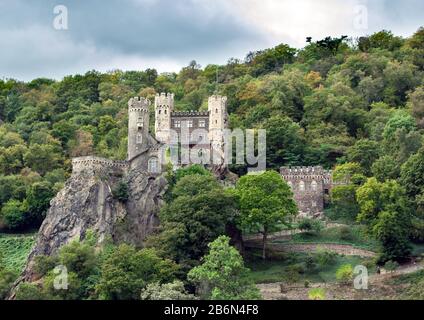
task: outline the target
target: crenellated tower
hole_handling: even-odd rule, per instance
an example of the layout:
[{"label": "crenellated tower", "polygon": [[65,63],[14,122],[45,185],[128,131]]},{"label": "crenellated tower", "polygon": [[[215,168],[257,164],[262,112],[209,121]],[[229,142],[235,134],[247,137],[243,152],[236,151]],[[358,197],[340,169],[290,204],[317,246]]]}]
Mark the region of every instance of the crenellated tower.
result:
[{"label": "crenellated tower", "polygon": [[157,140],[168,145],[170,141],[171,115],[172,111],[173,113],[174,107],[174,94],[168,93],[162,93],[156,95],[155,100],[155,136]]},{"label": "crenellated tower", "polygon": [[147,99],[139,97],[135,97],[130,99],[128,103],[129,110],[128,111],[129,118],[128,127],[128,160],[131,160],[142,152],[148,147],[149,127],[149,111],[150,101]]},{"label": "crenellated tower", "polygon": [[211,145],[212,149],[220,154],[223,159],[224,153],[224,149],[223,151],[224,143],[224,131],[227,127],[228,116],[227,111],[227,97],[218,95],[214,95],[209,98],[208,102],[209,118],[209,138]]}]

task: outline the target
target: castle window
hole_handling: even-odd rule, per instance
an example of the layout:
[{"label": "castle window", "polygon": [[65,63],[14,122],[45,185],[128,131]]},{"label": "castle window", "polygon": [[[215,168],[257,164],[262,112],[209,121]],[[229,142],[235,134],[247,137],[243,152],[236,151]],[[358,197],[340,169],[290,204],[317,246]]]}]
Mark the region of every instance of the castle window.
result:
[{"label": "castle window", "polygon": [[192,128],[193,126],[193,120],[188,120],[187,122],[187,126],[188,128]]},{"label": "castle window", "polygon": [[159,109],[158,114],[161,114],[161,110],[160,111]]},{"label": "castle window", "polygon": [[305,191],[305,185],[304,181],[300,181],[299,185],[299,189],[301,192]]},{"label": "castle window", "polygon": [[164,110],[165,115],[167,115],[167,110]]},{"label": "castle window", "polygon": [[181,121],[179,120],[175,120],[174,124],[175,128],[180,128],[181,126]]},{"label": "castle window", "polygon": [[155,157],[148,159],[148,172],[151,173],[159,173],[159,162],[157,158]]},{"label": "castle window", "polygon": [[318,185],[316,181],[314,181],[316,180],[312,181],[311,185],[312,191],[317,191],[318,187]]},{"label": "castle window", "polygon": [[138,144],[142,144],[142,138],[143,140],[142,135],[141,132],[140,134],[139,132],[136,136],[136,143]]},{"label": "castle window", "polygon": [[217,107],[216,112],[217,114],[219,111]]},{"label": "castle window", "polygon": [[199,127],[204,127],[202,128],[206,127],[206,121],[204,120],[199,120]]}]

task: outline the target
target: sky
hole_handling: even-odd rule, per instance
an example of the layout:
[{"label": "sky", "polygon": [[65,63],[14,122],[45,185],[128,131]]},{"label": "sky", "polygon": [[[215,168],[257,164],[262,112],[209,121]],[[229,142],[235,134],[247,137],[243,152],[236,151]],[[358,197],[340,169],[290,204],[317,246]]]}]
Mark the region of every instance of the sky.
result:
[{"label": "sky", "polygon": [[154,67],[160,72],[177,72],[194,59],[203,66],[210,64],[224,64],[232,57],[243,59],[249,51],[264,49],[285,43],[297,48],[304,47],[306,37],[311,36],[315,41],[325,37],[346,35],[356,37],[387,29],[398,35],[406,37],[411,35],[423,24],[424,1],[420,0],[222,0],[46,0],[39,1],[26,0],[0,0],[0,77],[28,81],[40,77],[59,79],[66,75],[81,73],[91,70],[108,71],[116,69],[127,70],[143,70]]}]

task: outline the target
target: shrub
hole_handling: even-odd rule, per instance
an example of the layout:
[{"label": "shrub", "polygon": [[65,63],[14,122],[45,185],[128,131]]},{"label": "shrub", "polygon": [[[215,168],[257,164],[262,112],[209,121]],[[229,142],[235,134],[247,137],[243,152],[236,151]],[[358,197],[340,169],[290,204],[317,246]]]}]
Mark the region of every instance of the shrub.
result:
[{"label": "shrub", "polygon": [[336,279],[342,284],[346,285],[350,283],[352,281],[353,277],[353,269],[352,265],[348,264],[344,265],[342,265],[336,272]]},{"label": "shrub", "polygon": [[11,230],[18,230],[23,228],[27,225],[28,221],[27,220],[28,216],[27,212],[28,208],[26,201],[22,202],[18,200],[9,200],[3,207],[1,211],[1,219],[4,223],[7,228]]},{"label": "shrub", "polygon": [[125,181],[120,181],[116,187],[112,192],[114,198],[120,201],[125,202],[127,201],[129,196],[128,185]]},{"label": "shrub", "polygon": [[322,231],[323,227],[323,225],[321,221],[316,219],[306,218],[304,218],[300,220],[298,224],[298,228],[302,231],[309,233],[313,233],[316,234]]},{"label": "shrub", "polygon": [[390,272],[394,272],[395,271],[399,268],[399,264],[395,261],[389,260],[391,261],[386,262],[384,266],[384,269]]},{"label": "shrub", "polygon": [[316,288],[309,290],[308,295],[310,300],[324,300],[326,297],[326,290],[322,288]]},{"label": "shrub", "polygon": [[350,241],[354,239],[351,228],[347,226],[342,226],[337,229],[337,235],[340,240],[345,241]]},{"label": "shrub", "polygon": [[330,251],[325,249],[319,248],[315,256],[315,259],[319,267],[322,268],[327,266],[332,265],[336,262],[337,254],[337,253]]}]

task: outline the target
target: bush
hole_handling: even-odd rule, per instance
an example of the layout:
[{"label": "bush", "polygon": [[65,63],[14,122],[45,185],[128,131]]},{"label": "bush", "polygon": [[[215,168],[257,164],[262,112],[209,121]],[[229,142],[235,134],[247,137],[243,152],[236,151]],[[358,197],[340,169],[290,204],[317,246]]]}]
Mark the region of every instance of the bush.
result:
[{"label": "bush", "polygon": [[3,207],[1,211],[1,219],[7,228],[11,230],[16,230],[23,229],[27,225],[28,221],[27,222],[28,217],[27,210],[28,212],[27,202],[22,202],[18,200],[9,200]]},{"label": "bush", "polygon": [[326,290],[322,288],[316,288],[309,290],[309,291],[308,295],[310,300],[324,300],[326,297]]},{"label": "bush", "polygon": [[129,196],[128,183],[127,183],[124,181],[120,181],[116,187],[112,192],[114,198],[120,201],[125,202],[127,201]]},{"label": "bush", "polygon": [[351,228],[347,226],[342,226],[337,229],[338,237],[340,240],[345,241],[352,241],[354,238]]},{"label": "bush", "polygon": [[353,277],[353,269],[352,265],[348,264],[344,265],[342,265],[336,272],[336,278],[338,282],[345,285],[349,284],[352,281]]},{"label": "bush", "polygon": [[384,266],[384,269],[390,272],[392,272],[396,271],[399,267],[399,263],[395,262],[397,261],[393,261],[389,260],[391,261],[386,262]]},{"label": "bush", "polygon": [[317,251],[316,255],[315,253],[315,258],[316,262],[320,268],[323,268],[327,266],[333,265],[336,261],[337,257],[337,253],[324,249],[320,248]]},{"label": "bush", "polygon": [[323,225],[321,221],[316,219],[306,218],[304,218],[300,220],[298,224],[298,228],[302,231],[309,233],[313,233],[316,234],[322,231],[323,227]]}]

